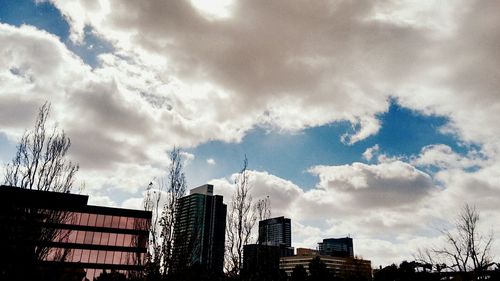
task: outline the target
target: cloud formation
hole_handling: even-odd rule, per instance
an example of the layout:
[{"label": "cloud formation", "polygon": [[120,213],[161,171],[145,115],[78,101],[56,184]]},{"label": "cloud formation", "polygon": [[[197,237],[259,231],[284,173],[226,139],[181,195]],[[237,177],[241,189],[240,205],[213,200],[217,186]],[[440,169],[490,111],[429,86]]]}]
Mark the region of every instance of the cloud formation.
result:
[{"label": "cloud formation", "polygon": [[[308,189],[264,171],[252,171],[255,197],[270,195],[276,213],[294,217],[294,234],[298,245],[314,246],[315,239],[332,235],[356,234],[361,254],[379,263],[398,262],[391,257],[410,257],[410,248],[431,236],[430,227],[435,220],[449,220],[450,210],[457,210],[464,201],[472,201],[488,216],[486,223],[498,229],[498,208],[495,202],[500,178],[500,127],[496,125],[500,104],[498,68],[500,64],[498,1],[413,2],[409,1],[263,1],[249,0],[228,2],[214,11],[188,1],[52,0],[70,23],[72,41],[85,41],[85,27],[113,45],[112,53],[99,55],[99,65],[93,69],[71,51],[55,36],[31,26],[0,25],[0,129],[12,142],[32,123],[37,107],[47,100],[52,101],[52,116],[73,140],[71,157],[81,165],[81,177],[96,202],[129,206],[136,206],[140,199],[111,200],[110,194],[117,191],[137,196],[150,180],[162,174],[168,162],[166,151],[175,145],[190,147],[210,141],[239,142],[251,128],[264,127],[275,130],[295,131],[339,121],[349,121],[353,129],[341,138],[349,146],[373,136],[383,125],[377,115],[387,111],[390,99],[423,114],[447,117],[451,121],[441,131],[456,135],[468,152],[461,155],[442,143],[428,146],[407,162],[380,154],[375,164],[351,163],[344,165],[311,167],[309,171],[320,178],[317,186]],[[231,179],[214,179],[213,183],[230,199]],[[376,148],[363,153],[366,160],[375,159]],[[427,168],[438,168],[434,175]]]}]

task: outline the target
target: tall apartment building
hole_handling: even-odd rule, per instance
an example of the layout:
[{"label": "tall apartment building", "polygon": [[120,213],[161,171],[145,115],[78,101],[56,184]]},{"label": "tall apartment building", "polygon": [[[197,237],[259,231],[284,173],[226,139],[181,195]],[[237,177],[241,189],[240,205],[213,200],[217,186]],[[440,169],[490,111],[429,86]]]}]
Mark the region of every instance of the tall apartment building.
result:
[{"label": "tall apartment building", "polygon": [[31,190],[8,186],[0,186],[0,280],[58,280],[63,276],[69,280],[93,280],[105,272],[109,273],[113,271],[132,277],[140,276],[144,268],[151,217],[151,212],[145,211],[87,205],[88,196],[65,193]]},{"label": "tall apartment building", "polygon": [[353,257],[354,255],[353,246],[353,242],[352,238],[348,237],[342,238],[335,238],[323,239],[323,242],[318,243],[318,249],[321,255],[326,255],[340,257]]},{"label": "tall apartment building", "polygon": [[190,190],[190,195],[180,198],[177,204],[177,211],[175,219],[174,232],[173,259],[173,272],[180,271],[192,265],[200,265],[207,270],[217,274],[223,272],[226,218],[227,207],[223,202],[223,197],[219,195],[213,195],[213,185],[207,184]]}]

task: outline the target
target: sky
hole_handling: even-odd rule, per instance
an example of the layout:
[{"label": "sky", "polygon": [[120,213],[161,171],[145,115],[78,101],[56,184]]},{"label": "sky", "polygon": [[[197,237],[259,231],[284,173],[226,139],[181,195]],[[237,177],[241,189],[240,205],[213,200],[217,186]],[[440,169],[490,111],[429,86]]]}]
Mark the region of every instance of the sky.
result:
[{"label": "sky", "polygon": [[[374,267],[412,259],[418,249],[438,245],[444,241],[439,229],[452,227],[454,219],[465,203],[474,204],[481,212],[481,229],[499,234],[500,207],[497,202],[500,189],[500,127],[497,120],[500,112],[500,36],[499,1],[480,0],[434,1],[318,1],[230,0],[212,1],[150,0],[146,1],[116,0],[0,0],[0,164],[5,165],[14,157],[16,144],[24,130],[31,128],[38,108],[47,100],[52,104],[50,122],[65,131],[71,139],[70,158],[81,165],[76,186],[90,196],[90,203],[117,207],[140,208],[144,191],[149,182],[161,179],[168,169],[168,152],[174,147],[181,148],[189,189],[205,183],[214,184],[216,193],[223,195],[226,203],[230,201],[235,173],[240,170],[245,154],[248,159],[253,199],[270,196],[273,215],[291,217],[294,247],[314,247],[324,238],[350,236],[354,238],[355,254],[371,260]],[[492,252],[500,257],[500,243],[496,243]]]}]

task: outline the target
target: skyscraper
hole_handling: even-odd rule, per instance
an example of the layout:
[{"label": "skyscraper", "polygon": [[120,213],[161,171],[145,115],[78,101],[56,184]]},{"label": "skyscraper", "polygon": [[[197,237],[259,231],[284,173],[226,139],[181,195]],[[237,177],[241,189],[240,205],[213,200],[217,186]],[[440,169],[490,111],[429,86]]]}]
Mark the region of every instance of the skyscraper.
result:
[{"label": "skyscraper", "polygon": [[279,246],[281,254],[281,256],[290,256],[294,254],[294,250],[291,246],[291,220],[282,216],[282,217],[271,218],[266,220],[259,221],[259,236],[258,240],[260,245]]},{"label": "skyscraper", "polygon": [[206,184],[191,190],[190,195],[180,198],[177,204],[177,211],[175,219],[174,232],[173,259],[173,271],[179,271],[193,265],[199,265],[210,272],[217,273],[222,273],[224,258],[226,215],[227,208],[223,201],[223,197],[218,195],[213,195],[213,185]]},{"label": "skyscraper", "polygon": [[259,221],[259,244],[266,245],[282,246],[291,247],[291,220],[282,216],[265,220]]}]

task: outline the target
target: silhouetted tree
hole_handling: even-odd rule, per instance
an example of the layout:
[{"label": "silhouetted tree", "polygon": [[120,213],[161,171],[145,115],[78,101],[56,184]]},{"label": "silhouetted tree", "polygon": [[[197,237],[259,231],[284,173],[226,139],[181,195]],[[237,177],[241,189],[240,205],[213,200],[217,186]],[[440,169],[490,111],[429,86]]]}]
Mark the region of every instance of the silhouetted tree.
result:
[{"label": "silhouetted tree", "polygon": [[290,277],[290,281],[307,281],[308,275],[306,269],[301,265],[296,265],[293,269]]},{"label": "silhouetted tree", "polygon": [[265,198],[257,200],[257,201],[254,206],[254,211],[256,214],[257,219],[260,221],[268,219],[271,217],[271,202],[269,196],[266,196]]},{"label": "silhouetted tree", "polygon": [[147,274],[149,279],[155,279],[161,276],[164,277],[168,274],[172,267],[173,236],[176,212],[178,199],[184,196],[186,192],[186,183],[181,152],[179,148],[174,147],[169,155],[170,161],[168,174],[165,179],[161,178],[149,184],[145,195],[144,206],[146,210],[152,211],[153,215],[152,222],[150,228],[150,235],[147,268]]},{"label": "silhouetted tree", "polygon": [[226,237],[226,261],[225,266],[228,274],[234,278],[239,277],[243,261],[243,246],[249,243],[251,235],[252,229],[255,226],[256,218],[255,214],[252,210],[252,197],[249,192],[251,188],[249,182],[249,174],[247,170],[248,161],[245,155],[242,168],[235,180],[235,190],[233,194],[232,199],[229,205],[229,209],[227,218]]},{"label": "silhouetted tree", "polygon": [[434,281],[443,280],[438,272],[430,272],[428,269],[428,264],[424,264],[414,261],[409,262],[404,260],[399,266],[399,268],[394,264],[386,267],[380,270],[375,272],[374,277],[374,281]]},{"label": "silhouetted tree", "polygon": [[94,279],[94,281],[125,281],[129,280],[125,274],[115,271],[111,271],[108,273],[107,271],[103,271],[99,276]]},{"label": "silhouetted tree", "polygon": [[314,281],[325,281],[333,279],[333,275],[328,268],[327,268],[325,263],[321,261],[320,257],[316,257],[312,259],[312,260],[309,264],[309,280]]},{"label": "silhouetted tree", "polygon": [[50,132],[46,128],[46,123],[50,113],[50,103],[45,103],[39,110],[38,117],[33,130],[24,132],[17,147],[16,155],[12,161],[5,167],[5,176],[4,183],[7,185],[28,189],[47,191],[53,191],[67,193],[71,191],[74,181],[74,177],[79,168],[78,164],[74,164],[66,158],[66,154],[71,144],[70,138],[63,132],[54,127]]},{"label": "silhouetted tree", "polygon": [[[20,139],[15,156],[5,167],[4,184],[25,189],[69,193],[72,189],[79,166],[69,161],[66,155],[71,145],[70,138],[66,136],[65,132],[55,127],[49,130],[46,125],[50,112],[50,104],[47,102],[40,107],[34,128],[25,132]],[[46,259],[49,253],[49,247],[43,245],[53,241],[65,241],[71,232],[53,228],[40,227],[40,223],[49,224],[58,224],[71,219],[69,212],[30,208],[26,208],[22,210],[11,210],[16,217],[14,219],[23,225],[24,230],[15,237],[16,241],[25,240],[24,244],[17,248],[15,256],[9,256],[10,262],[23,264],[16,274],[34,273],[33,263]],[[62,253],[55,256],[63,260],[68,256],[68,249]],[[2,243],[9,244],[9,240],[2,239]],[[6,263],[2,259],[1,263]],[[26,235],[26,237],[19,236]]]},{"label": "silhouetted tree", "polygon": [[473,206],[466,204],[463,208],[455,224],[455,229],[442,231],[446,239],[446,245],[442,247],[427,249],[419,252],[419,260],[432,264],[444,265],[449,269],[456,272],[462,279],[473,280],[481,280],[486,270],[494,265],[490,253],[493,241],[493,234],[485,235],[478,229],[478,224],[480,220],[479,211]]}]

